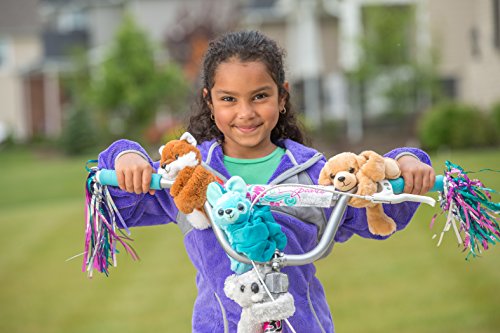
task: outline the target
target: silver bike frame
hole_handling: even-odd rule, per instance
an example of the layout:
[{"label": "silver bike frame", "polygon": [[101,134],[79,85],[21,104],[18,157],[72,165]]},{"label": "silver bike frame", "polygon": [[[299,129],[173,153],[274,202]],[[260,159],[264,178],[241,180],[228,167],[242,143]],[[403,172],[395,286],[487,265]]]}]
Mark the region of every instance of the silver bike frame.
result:
[{"label": "silver bike frame", "polygon": [[[334,237],[339,227],[346,209],[349,198],[347,195],[338,195],[338,198],[334,207],[323,234],[320,240],[314,249],[306,253],[293,255],[284,253],[268,262],[254,262],[257,264],[267,264],[276,265],[280,268],[287,266],[297,266],[309,264],[321,258],[331,246],[334,240]],[[240,254],[232,249],[223,231],[213,222],[212,207],[207,201],[205,204],[205,211],[209,218],[216,237],[219,243],[227,254],[237,261],[247,264],[253,263],[245,256]]]}]

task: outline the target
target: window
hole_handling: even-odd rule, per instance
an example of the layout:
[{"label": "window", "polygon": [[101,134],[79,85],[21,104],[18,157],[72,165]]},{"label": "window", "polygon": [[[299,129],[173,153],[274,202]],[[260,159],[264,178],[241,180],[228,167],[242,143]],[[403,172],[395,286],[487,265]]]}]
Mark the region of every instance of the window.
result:
[{"label": "window", "polygon": [[0,68],[1,68],[5,65],[6,61],[6,44],[4,40],[0,38]]},{"label": "window", "polygon": [[480,47],[479,32],[477,28],[475,27],[474,27],[470,29],[470,37],[471,49],[471,53],[473,57],[479,57],[481,54]]}]

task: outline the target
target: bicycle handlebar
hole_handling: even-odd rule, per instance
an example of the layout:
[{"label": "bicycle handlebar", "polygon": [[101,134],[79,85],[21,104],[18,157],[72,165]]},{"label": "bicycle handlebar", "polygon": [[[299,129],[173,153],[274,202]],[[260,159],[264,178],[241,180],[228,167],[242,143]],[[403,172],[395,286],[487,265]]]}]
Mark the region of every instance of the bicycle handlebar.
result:
[{"label": "bicycle handlebar", "polygon": [[[281,254],[277,257],[270,261],[280,267],[289,266],[298,266],[311,263],[321,258],[326,252],[334,241],[334,237],[340,225],[344,213],[350,196],[337,194],[335,198],[332,197],[336,202],[329,220],[326,226],[324,233],[316,247],[307,253],[291,255],[292,254]],[[250,260],[237,252],[232,248],[222,230],[214,223],[212,223],[213,230],[218,241],[226,253],[237,261],[247,264],[251,264]],[[96,179],[101,185],[118,186],[118,182],[115,170],[109,170],[103,169],[96,172]],[[151,189],[158,190],[171,187],[174,181],[166,179],[158,174],[153,174],[150,186]],[[393,180],[389,180],[394,194],[402,194],[404,187],[404,178],[400,178]],[[436,177],[435,185],[431,191],[443,191],[444,181],[444,177],[440,175]],[[213,221],[212,210],[212,206],[206,201],[204,208],[210,220]],[[412,195],[401,195],[401,201],[410,200]],[[381,197],[383,202],[385,197]]]},{"label": "bicycle handlebar", "polygon": [[[96,176],[99,183],[103,185],[118,186],[118,182],[115,170],[112,170],[103,169],[96,172]],[[150,188],[155,190],[159,190],[171,187],[173,183],[173,180],[168,180],[164,178],[158,174],[152,174],[152,179],[150,184]],[[399,194],[403,193],[405,182],[404,184],[404,179],[402,177],[392,180],[388,180],[392,187],[394,194]],[[443,191],[444,183],[444,176],[439,174],[436,178],[433,188],[429,191],[432,192]]]}]

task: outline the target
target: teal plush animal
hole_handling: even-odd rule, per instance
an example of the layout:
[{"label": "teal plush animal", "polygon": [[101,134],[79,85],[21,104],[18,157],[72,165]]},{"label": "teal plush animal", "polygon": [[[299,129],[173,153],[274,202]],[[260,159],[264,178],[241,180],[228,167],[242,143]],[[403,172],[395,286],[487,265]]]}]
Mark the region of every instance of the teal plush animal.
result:
[{"label": "teal plush animal", "polygon": [[[245,255],[251,260],[263,262],[267,261],[271,259],[276,249],[283,250],[287,242],[286,236],[274,219],[268,206],[255,206],[250,210],[251,203],[247,196],[247,185],[241,177],[234,176],[227,181],[225,188],[215,182],[209,184],[207,191],[207,200],[213,206],[212,214],[215,222],[225,233],[232,248],[236,251]],[[241,263],[231,258],[231,270],[238,274],[241,274],[252,269],[251,265]]]}]

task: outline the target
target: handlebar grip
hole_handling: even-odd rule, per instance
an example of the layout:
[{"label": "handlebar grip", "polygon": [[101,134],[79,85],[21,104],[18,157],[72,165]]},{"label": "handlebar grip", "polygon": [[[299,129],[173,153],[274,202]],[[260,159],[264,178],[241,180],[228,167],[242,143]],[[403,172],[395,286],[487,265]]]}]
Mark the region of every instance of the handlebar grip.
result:
[{"label": "handlebar grip", "polygon": [[[404,187],[404,180],[401,176],[400,178],[389,180],[392,186],[394,194],[399,194],[403,193]],[[444,176],[442,175],[437,175],[435,181],[433,188],[428,192],[432,192],[443,191],[444,185]]]},{"label": "handlebar grip", "polygon": [[[101,169],[96,174],[97,181],[102,185],[106,185],[118,187],[118,182],[115,170]],[[157,190],[161,190],[162,188],[160,182],[162,178],[161,175],[153,173],[150,185],[150,189]]]}]

